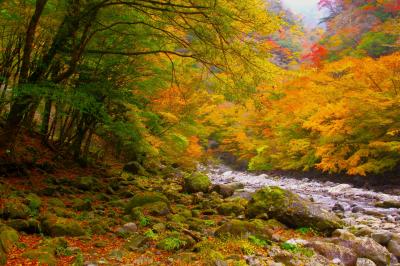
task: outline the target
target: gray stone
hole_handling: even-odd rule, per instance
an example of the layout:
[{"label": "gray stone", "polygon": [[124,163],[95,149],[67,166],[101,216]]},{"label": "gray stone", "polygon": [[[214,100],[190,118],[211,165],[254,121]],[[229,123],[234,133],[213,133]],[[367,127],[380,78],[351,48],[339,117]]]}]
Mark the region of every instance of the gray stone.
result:
[{"label": "gray stone", "polygon": [[308,247],[313,248],[316,252],[327,258],[331,260],[338,259],[346,266],[350,266],[355,265],[357,259],[357,255],[349,248],[331,243],[322,241],[314,241],[309,243],[305,246]]},{"label": "gray stone", "polygon": [[397,263],[397,259],[389,253],[389,252],[386,248],[379,244],[371,238],[364,237],[360,237],[353,240],[345,240],[337,238],[330,240],[334,243],[346,247],[350,249],[359,257],[363,258],[367,258],[375,262],[379,266],[386,266],[388,262]]},{"label": "gray stone", "polygon": [[128,223],[127,223],[122,226],[122,229],[126,232],[128,232],[132,233],[136,232],[138,228],[136,224],[132,222]]},{"label": "gray stone", "polygon": [[364,258],[358,258],[356,264],[356,266],[376,266],[376,264],[372,261],[370,259]]},{"label": "gray stone", "polygon": [[336,202],[334,206],[332,207],[332,211],[337,212],[344,212],[345,210],[345,208],[340,203]]},{"label": "gray stone", "polygon": [[400,236],[396,235],[395,234],[389,242],[387,246],[387,248],[392,254],[398,258],[400,258]]},{"label": "gray stone", "polygon": [[358,231],[354,234],[357,236],[362,237],[360,236],[365,236],[370,237],[372,235],[373,231],[370,227],[364,226],[366,227],[363,227],[357,230]]},{"label": "gray stone", "polygon": [[378,243],[385,246],[388,244],[392,237],[392,234],[390,232],[386,231],[378,231],[371,234],[371,238],[377,242]]},{"label": "gray stone", "polygon": [[356,238],[356,236],[344,229],[336,229],[332,234],[333,237],[336,237],[345,240],[355,240]]}]

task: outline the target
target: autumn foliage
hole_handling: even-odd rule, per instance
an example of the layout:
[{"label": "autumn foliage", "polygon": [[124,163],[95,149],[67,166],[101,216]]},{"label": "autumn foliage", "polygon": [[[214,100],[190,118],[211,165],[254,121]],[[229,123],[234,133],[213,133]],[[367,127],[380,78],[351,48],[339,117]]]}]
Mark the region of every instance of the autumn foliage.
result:
[{"label": "autumn foliage", "polygon": [[262,105],[261,110],[254,113],[248,108],[245,122],[239,120],[238,125],[246,131],[227,136],[232,148],[234,142],[242,154],[244,149],[250,154],[258,154],[250,159],[249,169],[289,169],[306,170],[317,168],[327,172],[339,173],[343,172],[352,175],[365,175],[371,173],[379,173],[391,170],[398,165],[400,152],[400,114],[398,108],[400,101],[400,52],[379,59],[365,58],[360,59],[346,58],[336,62],[325,64],[320,70],[312,69],[306,70],[300,75],[286,82],[279,90],[267,92],[264,96],[268,101],[257,103]]}]

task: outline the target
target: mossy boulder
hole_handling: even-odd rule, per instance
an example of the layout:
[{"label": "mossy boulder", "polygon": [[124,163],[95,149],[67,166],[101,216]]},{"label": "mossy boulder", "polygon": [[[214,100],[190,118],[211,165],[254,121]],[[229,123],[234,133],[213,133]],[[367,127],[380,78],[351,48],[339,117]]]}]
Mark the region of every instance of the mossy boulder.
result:
[{"label": "mossy boulder", "polygon": [[5,218],[18,219],[24,219],[30,216],[31,214],[31,209],[20,200],[18,199],[12,199],[7,201],[4,205],[4,206],[0,211],[0,215]]},{"label": "mossy boulder", "polygon": [[141,207],[143,213],[146,214],[157,216],[163,216],[169,214],[170,212],[168,204],[162,201],[156,201],[158,202],[148,203],[146,204]]},{"label": "mossy boulder", "polygon": [[33,212],[38,211],[42,204],[42,202],[41,198],[37,195],[33,193],[31,193],[27,195],[26,199],[28,203],[28,206]]},{"label": "mossy boulder", "polygon": [[83,176],[81,177],[77,177],[74,181],[74,185],[78,188],[85,191],[96,190],[94,189],[98,188],[98,179],[92,176]]},{"label": "mossy boulder", "polygon": [[22,258],[23,257],[33,260],[37,260],[40,264],[41,265],[55,266],[57,265],[57,261],[52,249],[48,248],[41,248],[39,249],[32,249],[28,250],[22,254]]},{"label": "mossy boulder", "polygon": [[19,240],[19,236],[18,232],[14,229],[8,226],[4,225],[0,225],[0,250],[4,251],[4,253],[8,253],[12,248],[18,241]]},{"label": "mossy boulder", "polygon": [[146,175],[146,171],[142,165],[139,162],[135,161],[130,161],[132,162],[128,162],[123,168],[123,171],[136,175]]},{"label": "mossy boulder", "polygon": [[221,204],[220,204],[217,209],[219,214],[224,215],[239,215],[243,213],[245,209],[245,207],[241,205],[236,202],[226,202]]},{"label": "mossy boulder", "polygon": [[144,235],[138,233],[134,233],[127,238],[124,246],[125,248],[126,249],[130,251],[134,251],[147,245],[149,238]]},{"label": "mossy boulder", "polygon": [[147,204],[158,202],[163,202],[168,203],[168,198],[167,200],[166,196],[161,193],[157,192],[141,192],[134,195],[125,206],[125,211],[128,215],[134,208],[143,206]]},{"label": "mossy boulder", "polygon": [[396,208],[400,209],[400,201],[385,201],[381,202],[378,202],[374,205],[377,207],[384,208]]},{"label": "mossy boulder", "polygon": [[51,206],[63,208],[65,208],[65,204],[64,203],[61,199],[55,198],[51,198],[48,200],[48,204]]},{"label": "mossy boulder", "polygon": [[185,191],[186,191],[190,193],[203,192],[208,192],[211,185],[211,182],[209,178],[206,174],[199,172],[195,172],[185,178]]},{"label": "mossy boulder", "polygon": [[66,255],[62,254],[67,250],[68,244],[65,239],[61,238],[56,238],[52,239],[45,240],[37,249],[30,249],[23,253],[21,256],[33,260],[37,260],[41,265],[56,266],[57,262],[56,255]]},{"label": "mossy boulder", "polygon": [[59,207],[53,207],[48,209],[49,211],[50,212],[54,214],[59,217],[70,218],[75,216],[76,214],[73,210],[65,208]]},{"label": "mossy boulder", "polygon": [[259,220],[247,221],[232,219],[219,227],[214,233],[217,237],[230,236],[245,238],[247,238],[252,235],[260,236],[260,237],[268,239],[272,239],[273,232],[270,227],[266,225],[263,221]]},{"label": "mossy boulder", "polygon": [[246,212],[246,216],[250,218],[259,217],[263,215],[273,218],[293,228],[308,227],[312,228],[318,231],[330,234],[336,229],[343,227],[343,223],[334,213],[326,211],[311,201],[302,198],[296,194],[278,187],[271,186],[261,189],[252,195],[252,198],[247,206]]},{"label": "mossy boulder", "polygon": [[77,221],[70,219],[58,217],[54,215],[46,215],[46,216],[42,218],[41,225],[43,232],[51,236],[81,236],[85,235],[85,231],[82,227]]},{"label": "mossy boulder", "polygon": [[74,198],[72,201],[72,207],[74,210],[83,211],[88,211],[92,210],[92,204],[90,199],[86,199]]},{"label": "mossy boulder", "polygon": [[28,233],[40,233],[41,229],[40,226],[40,222],[37,220],[32,218],[30,219],[11,219],[7,221],[6,222],[7,225],[13,228],[18,231],[22,231]]}]

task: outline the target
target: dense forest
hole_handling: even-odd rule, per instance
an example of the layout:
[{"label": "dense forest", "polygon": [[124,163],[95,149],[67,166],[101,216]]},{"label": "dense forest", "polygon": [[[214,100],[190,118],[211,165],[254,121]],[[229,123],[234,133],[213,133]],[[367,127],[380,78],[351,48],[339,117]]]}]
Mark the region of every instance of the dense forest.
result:
[{"label": "dense forest", "polygon": [[[279,187],[265,187],[247,198],[231,196],[244,184],[212,184],[204,168],[226,163],[257,173],[269,173],[273,170],[329,173],[334,183],[335,175],[380,178],[400,171],[400,0],[320,0],[318,4],[324,16],[317,28],[306,28],[301,17],[276,0],[0,0],[0,265],[337,265],[394,265],[400,256],[400,236],[389,236],[392,240],[370,243],[371,238],[360,239],[356,231],[348,232],[340,214],[322,211],[311,201]],[[333,235],[344,241],[354,240],[354,248],[334,242],[335,248],[321,248],[321,238]],[[383,208],[400,208],[400,200],[376,203]],[[304,237],[309,243],[288,241]],[[375,264],[358,264],[364,258]],[[393,223],[399,223],[400,216],[393,216]]]}]

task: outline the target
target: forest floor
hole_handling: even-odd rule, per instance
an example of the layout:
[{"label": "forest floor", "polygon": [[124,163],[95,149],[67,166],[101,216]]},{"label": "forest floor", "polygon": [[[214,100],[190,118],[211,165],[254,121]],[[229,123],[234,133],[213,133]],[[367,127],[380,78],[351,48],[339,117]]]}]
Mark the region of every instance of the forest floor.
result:
[{"label": "forest floor", "polygon": [[247,199],[231,197],[231,191],[218,189],[202,191],[193,187],[188,191],[186,183],[188,173],[172,167],[163,167],[152,172],[130,173],[122,170],[124,164],[110,161],[84,168],[73,162],[62,158],[55,159],[55,153],[41,145],[38,139],[26,136],[21,145],[17,148],[19,168],[2,168],[3,177],[0,178],[0,265],[185,265],[331,265],[334,258],[330,255],[322,256],[302,243],[323,241],[326,235],[308,227],[290,228],[276,220],[265,217],[250,220],[245,214]]}]

